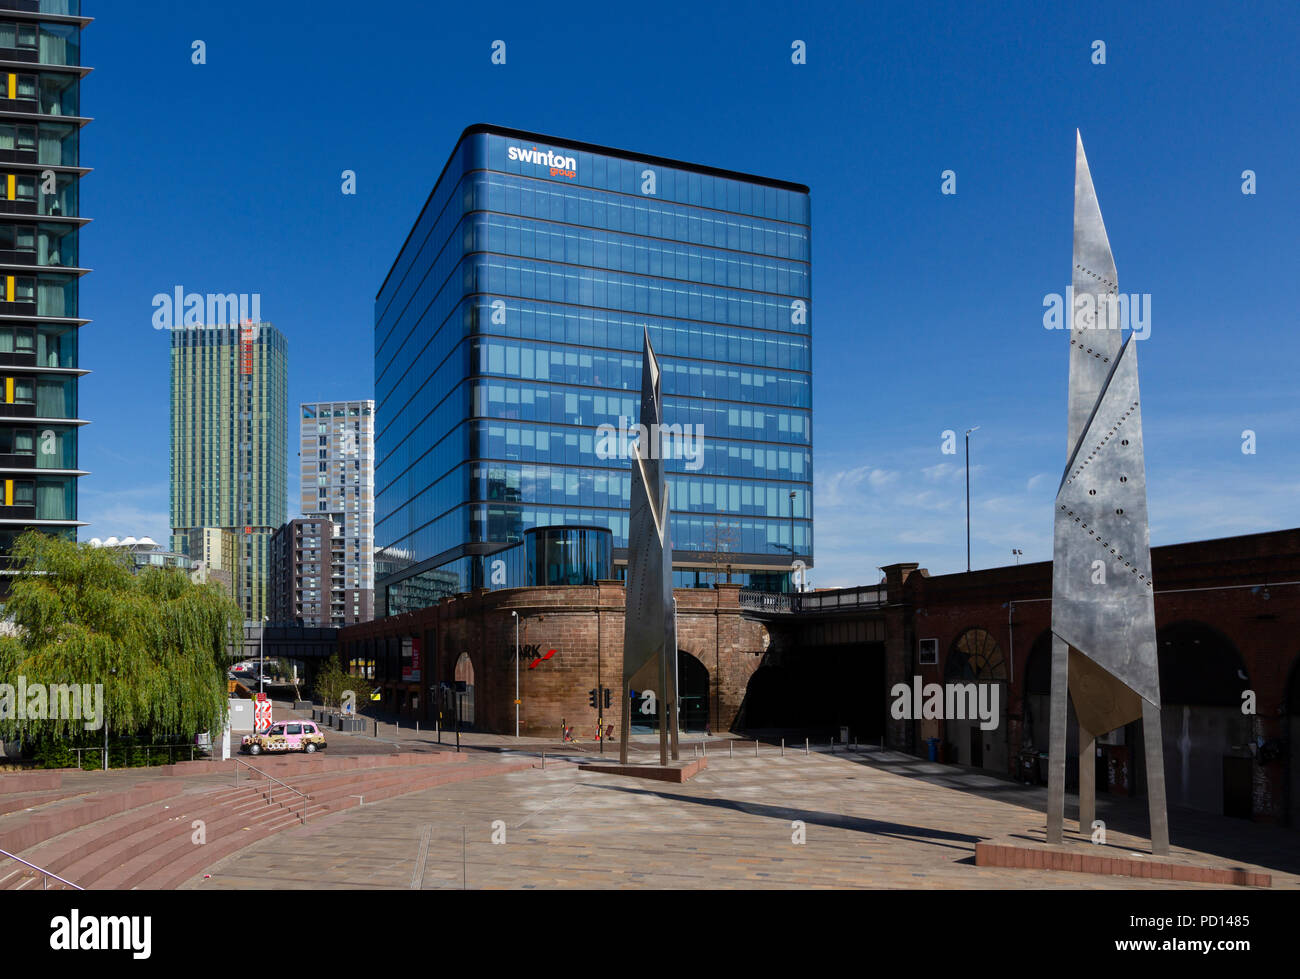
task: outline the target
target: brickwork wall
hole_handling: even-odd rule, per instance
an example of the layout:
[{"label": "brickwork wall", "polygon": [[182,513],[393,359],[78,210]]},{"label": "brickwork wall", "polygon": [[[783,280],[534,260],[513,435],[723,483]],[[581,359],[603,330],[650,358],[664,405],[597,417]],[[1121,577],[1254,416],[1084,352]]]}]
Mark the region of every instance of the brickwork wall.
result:
[{"label": "brickwork wall", "polygon": [[[564,722],[585,742],[594,736],[597,712],[589,706],[589,692],[599,684],[611,691],[611,706],[603,711],[604,722],[618,732],[622,711],[621,680],[625,590],[621,582],[602,582],[593,586],[484,590],[440,602],[437,606],[344,629],[340,634],[340,648],[383,637],[417,636],[428,630],[437,635],[438,656],[435,670],[432,651],[426,649],[423,667],[428,683],[407,685],[385,674],[379,681],[390,692],[383,703],[409,704],[410,695],[424,688],[418,708],[398,707],[407,718],[432,724],[433,706],[427,687],[438,682],[452,683],[458,656],[467,652],[474,667],[475,725],[480,730],[513,734],[515,722],[515,611],[519,616],[520,667],[518,671],[521,734],[558,737]],[[762,624],[740,612],[738,585],[723,585],[715,589],[678,589],[678,648],[699,660],[709,674],[709,729],[729,730],[735,722],[749,679],[761,660],[766,630]]]}]

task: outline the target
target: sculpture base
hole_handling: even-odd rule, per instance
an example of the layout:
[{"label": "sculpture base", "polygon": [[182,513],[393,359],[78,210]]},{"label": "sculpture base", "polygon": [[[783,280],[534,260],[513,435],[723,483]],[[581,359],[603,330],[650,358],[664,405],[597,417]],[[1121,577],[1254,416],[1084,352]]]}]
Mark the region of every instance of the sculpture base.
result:
[{"label": "sculpture base", "polygon": [[1272,887],[1272,875],[1262,869],[1202,854],[1190,853],[1165,857],[1135,852],[1130,848],[1111,845],[1097,845],[1081,838],[1061,844],[1049,844],[1021,836],[992,839],[976,843],[976,865],[982,867],[1002,867],[1029,870],[1048,870],[1225,885]]},{"label": "sculpture base", "polygon": [[579,770],[603,774],[637,777],[667,782],[682,783],[691,778],[707,767],[707,760],[702,758],[689,761],[671,762],[667,765],[629,763],[628,765],[595,763],[579,765]]}]

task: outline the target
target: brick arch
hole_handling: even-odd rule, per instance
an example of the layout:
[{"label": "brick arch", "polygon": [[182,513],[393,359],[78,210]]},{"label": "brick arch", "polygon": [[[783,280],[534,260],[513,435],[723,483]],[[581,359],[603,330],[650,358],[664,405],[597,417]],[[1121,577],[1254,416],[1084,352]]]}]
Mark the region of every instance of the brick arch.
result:
[{"label": "brick arch", "polygon": [[981,626],[970,626],[960,631],[950,644],[944,670],[945,681],[979,681],[984,682],[1009,681],[1006,653],[999,641],[992,631]]},{"label": "brick arch", "polygon": [[1053,634],[1049,628],[1041,630],[1035,638],[1023,660],[1019,689],[1021,716],[1020,739],[1022,743],[1032,744],[1040,748],[1048,745],[1050,718],[1050,695],[1053,643]]},{"label": "brick arch", "polygon": [[[1167,624],[1157,629],[1157,645],[1160,673],[1161,700],[1165,703],[1194,704],[1220,706],[1240,706],[1240,692],[1250,686],[1249,673],[1245,660],[1236,644],[1222,631],[1200,620],[1185,618]],[[1238,670],[1248,675],[1244,678],[1238,675]]]},{"label": "brick arch", "polygon": [[1021,669],[1021,688],[1024,695],[1032,694],[1050,694],[1051,662],[1053,634],[1049,628],[1041,631],[1036,637],[1030,647]]},{"label": "brick arch", "polygon": [[1286,771],[1284,785],[1286,802],[1285,821],[1290,827],[1300,827],[1300,652],[1292,661],[1283,694],[1282,741],[1284,747]]},{"label": "brick arch", "polygon": [[476,687],[477,673],[472,656],[466,650],[458,655],[453,668],[453,681],[467,683],[467,689],[464,694],[456,693],[458,710],[460,710],[462,723],[468,726],[474,726],[477,716],[477,691]]},{"label": "brick arch", "polygon": [[678,646],[678,696],[682,703],[681,726],[683,731],[713,730],[716,725],[713,715],[715,711],[713,702],[714,698],[713,678],[704,659],[684,647]]}]

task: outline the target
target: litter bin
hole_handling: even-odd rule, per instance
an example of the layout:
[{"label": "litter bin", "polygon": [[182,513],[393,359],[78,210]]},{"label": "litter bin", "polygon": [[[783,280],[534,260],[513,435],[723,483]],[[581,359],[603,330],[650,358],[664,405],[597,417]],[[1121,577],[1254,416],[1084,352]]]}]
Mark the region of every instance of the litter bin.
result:
[{"label": "litter bin", "polygon": [[928,756],[928,760],[933,761],[938,761],[938,750],[939,738],[926,738]]}]

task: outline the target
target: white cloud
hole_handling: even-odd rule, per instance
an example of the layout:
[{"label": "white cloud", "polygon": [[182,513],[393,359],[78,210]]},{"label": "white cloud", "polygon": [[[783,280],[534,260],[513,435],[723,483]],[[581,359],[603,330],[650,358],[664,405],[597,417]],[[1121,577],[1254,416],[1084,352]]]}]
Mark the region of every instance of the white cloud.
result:
[{"label": "white cloud", "polygon": [[79,529],[78,539],[135,536],[148,536],[167,547],[170,540],[170,516],[168,508],[169,491],[166,485],[153,485],[108,491],[103,491],[87,486],[84,480],[79,488],[78,517],[90,525]]}]

